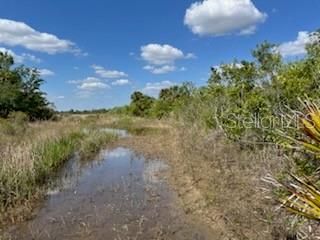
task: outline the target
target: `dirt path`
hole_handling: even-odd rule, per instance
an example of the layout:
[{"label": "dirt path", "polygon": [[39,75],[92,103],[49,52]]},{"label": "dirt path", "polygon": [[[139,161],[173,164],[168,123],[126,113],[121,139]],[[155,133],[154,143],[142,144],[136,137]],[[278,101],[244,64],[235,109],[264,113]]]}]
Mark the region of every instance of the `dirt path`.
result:
[{"label": "dirt path", "polygon": [[7,231],[11,238],[19,240],[28,239],[59,239],[114,240],[125,239],[129,240],[142,239],[180,239],[201,240],[212,239],[207,228],[190,220],[179,205],[177,199],[177,195],[167,183],[164,172],[168,170],[166,163],[158,159],[150,159],[136,153],[128,148],[114,147],[113,149],[102,151],[94,161],[82,161],[76,157],[70,161],[60,173],[58,184],[48,192],[48,196],[42,205],[36,210],[32,219],[19,225],[10,227]]}]

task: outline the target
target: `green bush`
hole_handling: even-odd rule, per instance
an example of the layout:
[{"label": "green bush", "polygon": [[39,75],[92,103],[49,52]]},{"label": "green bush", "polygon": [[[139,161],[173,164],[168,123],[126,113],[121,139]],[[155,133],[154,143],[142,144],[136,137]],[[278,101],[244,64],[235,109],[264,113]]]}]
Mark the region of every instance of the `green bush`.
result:
[{"label": "green bush", "polygon": [[7,118],[10,114],[10,113],[19,111],[27,114],[30,120],[44,120],[51,119],[54,114],[50,104],[45,97],[45,94],[40,88],[44,81],[40,76],[40,72],[36,69],[30,68],[23,66],[15,66],[13,55],[12,56],[7,53],[0,52],[0,117]]}]

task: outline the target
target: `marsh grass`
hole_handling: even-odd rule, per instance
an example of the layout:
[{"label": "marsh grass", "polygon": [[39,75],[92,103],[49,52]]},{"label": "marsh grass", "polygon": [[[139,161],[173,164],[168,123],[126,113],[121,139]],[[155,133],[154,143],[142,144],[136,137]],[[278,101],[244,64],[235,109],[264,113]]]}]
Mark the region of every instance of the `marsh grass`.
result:
[{"label": "marsh grass", "polygon": [[149,119],[134,117],[124,116],[120,116],[113,119],[113,120],[106,124],[107,127],[121,129],[127,130],[130,134],[137,136],[152,135],[157,135],[162,134],[169,129],[167,124],[163,124],[164,121],[160,121],[155,119]]},{"label": "marsh grass", "polygon": [[101,146],[117,139],[117,137],[115,134],[103,132],[104,131],[95,130],[91,130],[86,136],[84,141],[80,141],[80,143],[77,150],[81,157],[84,158],[89,157],[96,153],[96,152],[100,150]]},{"label": "marsh grass", "polygon": [[[9,221],[13,222],[24,215],[21,211],[28,211],[31,207],[33,200],[42,196],[47,183],[49,183],[56,172],[75,152],[79,153],[81,157],[86,158],[90,157],[98,151],[105,144],[109,143],[117,138],[115,135],[101,131],[100,132],[92,117],[89,119],[73,119],[66,118],[56,122],[27,123],[23,122],[10,121],[1,119],[0,126],[1,131],[0,142],[0,224]],[[25,131],[16,131],[13,129],[21,129],[23,123]],[[84,127],[90,125],[90,129],[84,132]]]},{"label": "marsh grass", "polygon": [[[249,239],[280,240],[290,239],[294,231],[288,222],[284,211],[277,210],[279,206],[278,202],[272,198],[273,194],[269,186],[261,180],[268,175],[282,176],[284,170],[292,167],[283,157],[282,152],[272,147],[253,146],[252,148],[244,148],[238,143],[228,140],[222,131],[206,129],[202,125],[198,125],[199,121],[191,122],[182,120],[178,122],[174,121],[156,122],[151,128],[158,128],[158,133],[135,136],[124,140],[124,145],[142,153],[147,157],[149,156],[167,160],[171,167],[169,179],[173,186],[177,191],[185,211],[190,215],[211,226],[216,239]],[[152,121],[134,119],[135,126],[152,126]]]}]

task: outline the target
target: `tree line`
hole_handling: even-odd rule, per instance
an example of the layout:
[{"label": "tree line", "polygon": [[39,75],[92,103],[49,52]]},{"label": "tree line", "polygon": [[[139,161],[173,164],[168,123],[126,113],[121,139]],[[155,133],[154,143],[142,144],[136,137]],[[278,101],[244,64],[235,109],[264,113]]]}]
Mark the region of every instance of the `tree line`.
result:
[{"label": "tree line", "polygon": [[[161,90],[158,98],[153,98],[138,92],[133,93],[131,97],[131,103],[127,106],[110,110],[120,113],[129,114],[136,116],[164,118],[168,116],[177,118],[179,123],[189,127],[198,126],[203,130],[222,129],[227,137],[247,150],[268,148],[270,146],[280,150],[277,154],[285,155],[287,167],[279,172],[278,176],[264,178],[273,188],[273,197],[292,213],[314,220],[319,221],[320,217],[319,159],[320,155],[320,31],[309,34],[310,42],[305,46],[306,54],[296,59],[284,59],[278,51],[276,45],[266,42],[259,44],[252,52],[252,60],[235,60],[231,63],[224,64],[211,68],[211,75],[206,85],[196,88],[189,84],[180,85]],[[299,219],[295,217],[295,222]],[[256,164],[253,160],[252,164]]]},{"label": "tree line", "polygon": [[277,45],[266,42],[259,44],[252,52],[252,60],[235,60],[230,63],[211,68],[211,75],[206,85],[196,88],[190,83],[186,83],[161,90],[158,99],[148,96],[138,91],[131,94],[131,102],[128,106],[114,108],[107,111],[116,113],[129,114],[134,116],[162,118],[169,116],[182,117],[189,121],[200,123],[208,128],[223,128],[230,138],[239,140],[247,135],[254,136],[261,140],[268,140],[272,135],[268,129],[263,129],[254,122],[250,123],[249,120],[256,119],[268,119],[279,125],[279,114],[284,114],[291,109],[299,110],[301,106],[299,98],[307,98],[311,100],[320,100],[320,31],[310,33],[310,43],[306,45],[306,55],[297,59],[284,59],[277,50]]}]

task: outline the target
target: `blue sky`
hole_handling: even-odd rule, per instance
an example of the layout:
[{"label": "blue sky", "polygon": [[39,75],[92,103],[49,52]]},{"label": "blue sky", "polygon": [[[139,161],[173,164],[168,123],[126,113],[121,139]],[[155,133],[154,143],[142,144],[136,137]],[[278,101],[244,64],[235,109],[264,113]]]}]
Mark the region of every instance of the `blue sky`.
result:
[{"label": "blue sky", "polygon": [[280,44],[279,51],[286,57],[297,57],[304,53],[304,46],[308,41],[308,33],[320,28],[320,1],[316,0],[301,1],[297,0],[209,0],[202,1],[192,0],[163,0],[159,1],[141,0],[132,1],[116,0],[67,1],[59,0],[52,1],[46,0],[0,0],[0,50],[9,51],[14,54],[17,62],[40,68],[46,83],[42,88],[48,93],[48,97],[59,110],[105,108],[127,104],[133,91],[139,90],[151,95],[156,95],[161,88],[191,80],[198,86],[206,83],[211,66],[229,62],[235,59],[249,59],[251,49],[264,40]]}]

